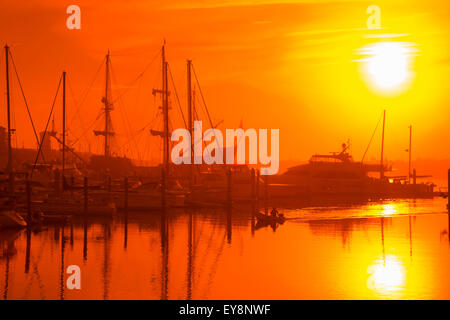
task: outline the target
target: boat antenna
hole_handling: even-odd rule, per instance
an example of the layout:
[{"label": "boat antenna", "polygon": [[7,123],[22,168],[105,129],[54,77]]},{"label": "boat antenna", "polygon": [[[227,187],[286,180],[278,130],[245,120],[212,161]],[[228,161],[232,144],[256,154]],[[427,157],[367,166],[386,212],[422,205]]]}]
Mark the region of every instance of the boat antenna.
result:
[{"label": "boat antenna", "polygon": [[385,125],[385,120],[386,110],[383,110],[383,121],[382,134],[381,149],[380,166],[380,179],[383,179],[384,177],[384,166],[383,162],[384,152],[384,143]]},{"label": "boat antenna", "polygon": [[412,141],[412,125],[410,125],[409,128],[409,147],[408,151],[409,157],[408,174],[408,182],[410,185],[411,175],[411,159],[412,153],[411,155]]}]

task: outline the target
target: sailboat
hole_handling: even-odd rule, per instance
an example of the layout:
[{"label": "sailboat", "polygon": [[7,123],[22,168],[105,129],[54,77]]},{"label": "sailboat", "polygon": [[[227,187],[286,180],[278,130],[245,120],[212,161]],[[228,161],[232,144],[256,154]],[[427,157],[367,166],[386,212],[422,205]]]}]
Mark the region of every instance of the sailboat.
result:
[{"label": "sailboat", "polygon": [[[153,89],[153,95],[161,95],[161,108],[163,116],[163,131],[154,130],[150,130],[151,135],[163,138],[163,162],[160,169],[161,174],[159,179],[144,183],[140,181],[130,186],[128,193],[128,210],[135,211],[160,210],[162,206],[175,207],[183,207],[188,192],[173,175],[173,169],[170,164],[170,139],[169,116],[169,100],[168,63],[166,59],[165,44],[161,48],[162,80],[160,89]],[[118,210],[123,209],[123,202],[118,201]],[[121,194],[116,194],[114,198],[120,198]]]},{"label": "sailboat", "polygon": [[[85,215],[83,208],[84,196],[83,192],[79,192],[81,188],[75,190],[73,182],[69,185],[67,182],[66,161],[66,152],[70,152],[76,156],[79,157],[73,150],[67,146],[66,141],[66,73],[64,70],[61,77],[62,81],[62,136],[61,140],[57,138],[53,128],[50,133],[61,145],[62,158],[61,159],[61,168],[58,167],[53,170],[54,176],[54,192],[50,192],[49,188],[33,193],[33,208],[40,211],[45,215]],[[95,197],[92,193],[89,195],[88,216],[112,216],[116,211],[114,203],[103,197]],[[36,163],[43,145],[46,132],[44,132],[43,138],[40,143],[38,152],[35,163]]]}]

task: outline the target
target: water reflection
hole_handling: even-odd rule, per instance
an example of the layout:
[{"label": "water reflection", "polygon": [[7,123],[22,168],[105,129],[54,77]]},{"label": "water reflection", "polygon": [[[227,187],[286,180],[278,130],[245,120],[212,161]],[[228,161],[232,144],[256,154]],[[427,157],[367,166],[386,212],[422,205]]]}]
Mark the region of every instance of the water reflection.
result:
[{"label": "water reflection", "polygon": [[[286,222],[275,229],[268,227],[258,228],[253,209],[178,210],[159,213],[121,215],[112,219],[82,218],[63,225],[45,226],[42,230],[0,231],[0,292],[3,299],[209,299],[295,299],[450,298],[450,243],[449,239],[450,217],[445,211],[444,199],[397,201],[330,207],[308,207],[294,210],[280,209],[287,217]],[[66,267],[73,264],[80,266],[82,273],[82,290],[70,290],[66,288]]]},{"label": "water reflection", "polygon": [[368,268],[367,272],[369,275],[367,282],[367,287],[383,297],[388,298],[397,299],[401,297],[401,292],[404,288],[405,280],[405,268],[399,259],[394,255],[386,255],[388,256],[383,256],[378,259]]},{"label": "water reflection", "polygon": [[397,212],[396,207],[394,204],[383,204],[381,214],[384,216],[389,216],[393,215]]},{"label": "water reflection", "polygon": [[168,299],[169,265],[169,223],[167,213],[164,211],[161,215],[161,228],[160,232],[161,238],[161,258],[162,264],[161,262],[162,267],[161,274],[161,295],[160,300],[166,300]]}]

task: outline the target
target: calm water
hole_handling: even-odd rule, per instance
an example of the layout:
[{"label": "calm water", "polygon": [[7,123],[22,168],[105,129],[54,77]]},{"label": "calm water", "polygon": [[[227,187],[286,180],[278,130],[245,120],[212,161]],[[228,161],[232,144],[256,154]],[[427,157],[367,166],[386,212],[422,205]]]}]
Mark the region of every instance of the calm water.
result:
[{"label": "calm water", "polygon": [[[289,219],[275,230],[270,227],[254,230],[250,212],[234,210],[231,216],[226,212],[213,210],[169,212],[165,220],[159,214],[131,215],[126,225],[122,216],[109,220],[90,220],[86,229],[82,220],[62,228],[50,226],[28,236],[26,231],[0,233],[0,298],[5,299],[392,299],[450,299],[450,263],[449,216],[446,212],[446,200],[437,198],[425,200],[403,200],[344,207],[312,207],[296,210],[282,210]],[[64,272],[68,265],[77,265],[81,267],[82,290],[68,290],[65,286],[67,276]]]}]

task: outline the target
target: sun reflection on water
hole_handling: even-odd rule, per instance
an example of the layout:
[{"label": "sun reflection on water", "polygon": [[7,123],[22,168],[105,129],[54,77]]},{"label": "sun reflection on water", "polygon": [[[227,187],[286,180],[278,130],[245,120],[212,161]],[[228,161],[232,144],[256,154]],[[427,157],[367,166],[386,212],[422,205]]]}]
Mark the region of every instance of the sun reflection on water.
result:
[{"label": "sun reflection on water", "polygon": [[381,212],[383,216],[390,216],[395,214],[396,212],[397,214],[397,209],[395,205],[391,204],[383,204],[382,207],[382,212]]},{"label": "sun reflection on water", "polygon": [[389,255],[376,260],[375,263],[368,267],[367,272],[369,276],[367,280],[367,287],[380,295],[390,298],[399,298],[405,285],[405,267],[397,257],[393,255]]}]

